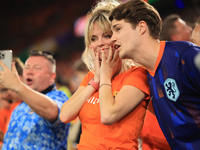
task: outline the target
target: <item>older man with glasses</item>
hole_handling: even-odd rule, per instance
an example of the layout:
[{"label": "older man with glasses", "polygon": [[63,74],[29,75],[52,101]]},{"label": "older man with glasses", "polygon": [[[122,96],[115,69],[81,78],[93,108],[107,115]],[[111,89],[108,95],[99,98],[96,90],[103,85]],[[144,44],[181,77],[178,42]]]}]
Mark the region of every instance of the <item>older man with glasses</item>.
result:
[{"label": "older man with glasses", "polygon": [[13,112],[8,128],[8,130],[4,138],[3,150],[14,149],[38,149],[53,150],[51,149],[63,150],[67,148],[67,139],[69,127],[69,124],[62,124],[58,116],[59,116],[60,108],[65,101],[69,98],[61,91],[56,90],[54,81],[56,76],[56,64],[55,60],[51,54],[47,52],[41,51],[31,51],[29,58],[26,60],[24,69],[23,74],[24,83],[20,81],[14,64],[12,64],[12,71],[7,68],[1,61],[0,64],[5,71],[0,71],[0,82],[4,87],[13,91],[20,97],[23,101]]}]

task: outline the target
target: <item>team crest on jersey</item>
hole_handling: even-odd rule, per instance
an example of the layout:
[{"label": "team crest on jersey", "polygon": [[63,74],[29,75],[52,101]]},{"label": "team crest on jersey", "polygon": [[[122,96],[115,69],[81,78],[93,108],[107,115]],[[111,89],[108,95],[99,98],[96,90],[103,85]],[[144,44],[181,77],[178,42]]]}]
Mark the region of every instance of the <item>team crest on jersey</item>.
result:
[{"label": "team crest on jersey", "polygon": [[167,78],[164,83],[165,91],[168,98],[173,101],[176,102],[180,94],[178,87],[175,80],[171,78]]}]

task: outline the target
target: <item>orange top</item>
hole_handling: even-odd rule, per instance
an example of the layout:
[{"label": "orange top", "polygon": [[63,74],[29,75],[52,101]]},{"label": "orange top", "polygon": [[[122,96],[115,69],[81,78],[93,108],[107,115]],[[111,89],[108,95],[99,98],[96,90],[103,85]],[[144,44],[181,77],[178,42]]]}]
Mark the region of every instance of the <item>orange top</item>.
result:
[{"label": "orange top", "polygon": [[[9,110],[5,108],[1,108],[0,111],[0,129],[5,135],[5,131],[4,133],[6,127],[6,123],[7,117]],[[4,143],[0,141],[0,144],[2,144]]]},{"label": "orange top", "polygon": [[7,117],[9,110],[5,108],[1,108],[0,111],[0,130],[4,131],[3,132],[3,134],[5,130]]},{"label": "orange top", "polygon": [[11,117],[12,113],[14,110],[22,101],[17,101],[19,102],[14,102],[11,106],[8,112],[7,117],[6,124],[4,132],[4,135],[7,131],[8,127]]},{"label": "orange top", "polygon": [[[114,96],[119,92],[123,85],[130,85],[135,87],[146,93],[145,99],[129,114],[122,119],[118,121],[111,125],[103,125],[100,120],[99,92],[97,91],[87,100],[80,111],[79,116],[80,120],[82,124],[82,132],[80,142],[77,146],[78,150],[100,149],[98,150],[107,149],[111,150],[118,149],[122,149],[131,150],[138,149],[138,139],[143,123],[145,114],[146,114],[147,105],[149,98],[149,90],[146,73],[145,69],[141,67],[135,67],[116,76],[112,81],[112,91]],[[82,82],[80,86],[87,86],[89,81],[95,76],[91,71],[86,76]]]},{"label": "orange top", "polygon": [[[10,109],[8,109],[4,108],[0,109],[0,115],[1,113],[0,117],[1,115],[0,120],[0,130],[5,134],[8,128],[8,125],[10,121],[11,116],[13,111],[22,101],[18,101],[20,102],[15,102],[11,105]],[[4,143],[0,141],[0,144],[2,144]]]},{"label": "orange top", "polygon": [[147,112],[144,123],[141,133],[142,141],[142,149],[145,150],[171,150],[171,149],[164,135],[161,130],[157,120],[156,116],[154,115],[149,111],[147,111]]}]

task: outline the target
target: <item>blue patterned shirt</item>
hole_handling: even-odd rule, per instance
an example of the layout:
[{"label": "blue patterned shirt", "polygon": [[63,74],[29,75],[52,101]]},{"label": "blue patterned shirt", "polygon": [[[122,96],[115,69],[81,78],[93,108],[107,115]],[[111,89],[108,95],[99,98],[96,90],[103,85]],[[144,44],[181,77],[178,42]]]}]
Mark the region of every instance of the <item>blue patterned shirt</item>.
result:
[{"label": "blue patterned shirt", "polygon": [[[22,102],[13,112],[11,118],[8,128],[8,130],[4,138],[4,142],[2,150],[66,150],[67,148],[67,140],[69,128],[69,124],[65,124],[60,121],[58,116],[58,118],[54,124],[49,123],[49,122],[38,115],[32,111],[28,105],[24,102]],[[63,103],[68,100],[67,96],[61,91],[55,90],[53,90],[45,94],[57,103],[60,113],[60,109]]]}]

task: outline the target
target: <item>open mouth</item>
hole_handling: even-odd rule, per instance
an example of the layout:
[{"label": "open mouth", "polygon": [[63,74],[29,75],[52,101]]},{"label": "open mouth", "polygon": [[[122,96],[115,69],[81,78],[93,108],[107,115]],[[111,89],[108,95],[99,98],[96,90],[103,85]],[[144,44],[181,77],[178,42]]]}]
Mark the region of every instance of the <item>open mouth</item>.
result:
[{"label": "open mouth", "polygon": [[34,81],[30,78],[27,78],[26,81],[28,85],[32,84],[33,82]]},{"label": "open mouth", "polygon": [[1,100],[4,100],[8,102],[10,104],[14,103],[13,102],[10,98],[4,98]]},{"label": "open mouth", "polygon": [[117,49],[122,46],[120,45],[115,44],[114,47],[116,49]]},{"label": "open mouth", "polygon": [[9,104],[12,104],[14,102],[10,99],[7,100]]}]

